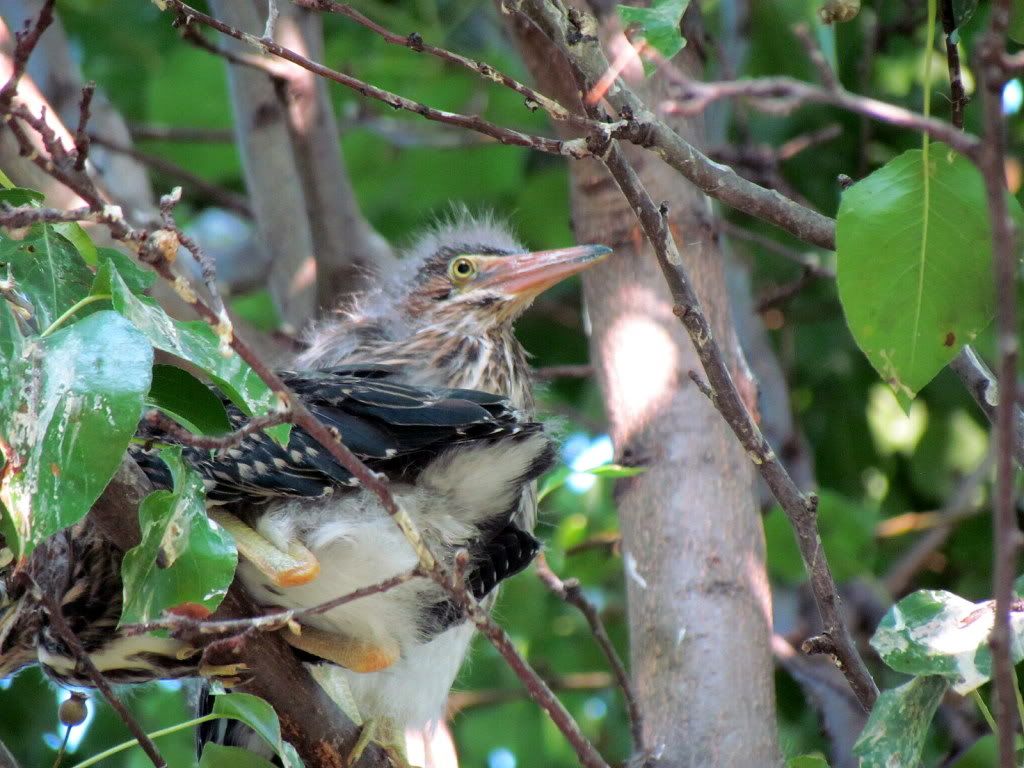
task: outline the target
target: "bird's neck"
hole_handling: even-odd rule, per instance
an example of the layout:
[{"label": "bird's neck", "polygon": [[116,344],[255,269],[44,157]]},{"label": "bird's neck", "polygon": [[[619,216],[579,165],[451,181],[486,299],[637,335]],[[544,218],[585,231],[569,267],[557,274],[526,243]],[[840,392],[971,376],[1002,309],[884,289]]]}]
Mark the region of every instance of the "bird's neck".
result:
[{"label": "bird's neck", "polygon": [[409,380],[420,384],[487,391],[508,397],[516,408],[532,414],[534,407],[530,370],[525,351],[508,325],[483,333],[469,334],[459,328],[431,326],[421,330],[404,339],[384,342],[372,349],[365,347],[353,356],[352,362],[369,361],[400,365],[409,371]]}]

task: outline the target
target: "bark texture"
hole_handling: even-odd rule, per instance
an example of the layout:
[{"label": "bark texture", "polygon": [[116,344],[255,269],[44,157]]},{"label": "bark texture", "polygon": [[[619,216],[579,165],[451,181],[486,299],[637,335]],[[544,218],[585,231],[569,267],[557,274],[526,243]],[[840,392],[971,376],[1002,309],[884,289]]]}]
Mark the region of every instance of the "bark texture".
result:
[{"label": "bark texture", "polygon": [[[603,243],[615,248],[615,256],[584,275],[584,290],[592,327],[591,356],[604,396],[616,449],[622,462],[650,467],[646,474],[620,482],[617,498],[621,524],[630,621],[632,672],[644,714],[646,742],[665,766],[767,766],[778,762],[771,653],[771,602],[764,562],[764,544],[750,462],[723,420],[689,380],[688,371],[701,369],[692,344],[672,311],[672,302],[653,254],[616,185],[597,160],[571,164],[572,209],[577,241]],[[745,369],[738,358],[718,243],[707,225],[710,201],[655,156],[629,147],[625,148],[653,199],[667,201],[672,229],[715,332],[733,357],[734,376],[743,381]],[[542,89],[567,104],[580,102],[575,83],[537,30],[512,23],[524,57]],[[601,23],[612,60],[625,42],[612,14]],[[701,65],[690,46],[673,63],[690,76],[699,76]],[[702,145],[701,121],[679,121],[674,127],[689,141]],[[664,83],[656,76],[639,88],[653,106],[664,96]]]}]

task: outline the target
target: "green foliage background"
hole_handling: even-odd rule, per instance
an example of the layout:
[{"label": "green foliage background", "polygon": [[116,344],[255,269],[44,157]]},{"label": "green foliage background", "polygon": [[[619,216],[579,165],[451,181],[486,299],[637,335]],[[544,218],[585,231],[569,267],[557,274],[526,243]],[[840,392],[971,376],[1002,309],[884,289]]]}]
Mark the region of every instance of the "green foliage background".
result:
[{"label": "green foliage background", "polygon": [[[876,524],[905,513],[942,508],[958,479],[976,468],[986,452],[986,425],[959,382],[946,370],[922,390],[906,415],[851,338],[832,282],[816,281],[767,317],[789,382],[794,413],[807,437],[823,495],[823,543],[842,582],[864,584],[888,604],[879,581],[917,535],[877,537]],[[560,160],[490,143],[359,102],[350,92],[331,88],[337,110],[351,119],[342,140],[349,171],[363,210],[382,233],[400,243],[456,200],[508,214],[529,246],[554,247],[571,241],[565,164]],[[154,4],[135,0],[61,0],[58,6],[86,76],[95,80],[131,122],[229,129],[232,120],[223,62],[183,43]],[[480,111],[496,123],[549,133],[543,114],[527,111],[519,97],[433,60],[387,44],[339,19],[327,18],[327,64],[425,103],[458,111]],[[540,709],[523,698],[515,676],[487,643],[479,641],[456,689],[494,692],[498,702],[464,709],[452,722],[463,766],[509,767],[503,748],[522,766],[573,766],[574,755]],[[921,142],[918,136],[875,125],[865,146],[859,118],[823,107],[807,107],[785,117],[748,114],[750,139],[774,145],[833,121],[843,127],[842,136],[785,164],[785,179],[819,209],[834,216],[838,203],[837,173],[858,177]],[[562,488],[545,501],[539,530],[556,573],[578,577],[600,607],[621,653],[628,656],[621,560],[605,547],[567,555],[568,548],[617,529],[611,480],[601,479],[583,495]],[[568,684],[608,670],[579,614],[550,597],[530,572],[511,581],[503,591],[496,613],[530,661],[547,676]],[[428,41],[467,53],[527,79],[490,6],[470,0],[372,0],[355,5],[395,31],[417,31]],[[856,22],[820,32],[844,82],[855,89],[920,110],[923,19],[908,32],[892,34],[868,73],[859,71],[863,27]],[[50,765],[55,754],[41,734],[58,734],[55,692],[36,670],[29,670],[0,690],[0,737],[26,766]],[[991,542],[987,499],[981,500],[977,515],[960,523],[954,536],[917,580],[916,586],[948,589],[975,602],[989,596]],[[568,283],[542,298],[519,328],[537,366],[587,361],[577,287]],[[747,74],[815,77],[787,31],[794,21],[813,21],[814,3],[754,2]],[[613,762],[628,757],[628,727],[620,694],[611,686],[563,693],[564,700],[601,751]],[[139,148],[161,155],[213,181],[243,192],[238,157],[232,144],[144,141]],[[600,396],[590,381],[557,381],[543,392],[543,406],[559,419],[565,434],[603,432]],[[795,682],[777,673],[780,737],[787,756],[827,749],[813,713]],[[792,603],[804,578],[788,527],[778,510],[766,513],[769,566],[780,606]],[[152,685],[126,694],[148,731],[189,718],[182,692]],[[796,278],[800,269],[755,246],[737,240],[732,247],[754,272],[756,290],[763,291]],[[123,727],[106,706],[93,700],[98,713],[73,758],[79,760],[127,737]],[[171,766],[193,765],[191,734],[184,732],[160,741]],[[412,144],[400,146],[354,119],[361,115],[395,121]],[[883,28],[906,13],[901,4],[869,2]],[[925,748],[926,764],[945,751],[948,737],[933,729]],[[984,6],[961,33],[968,50],[984,22]],[[136,768],[148,762],[135,750],[104,764]],[[415,146],[438,135],[465,140],[465,147]],[[988,765],[983,743],[957,766]],[[906,679],[878,665],[880,686],[890,688]],[[210,203],[186,189],[186,207],[196,214]],[[1011,148],[1019,154],[1024,139],[1024,124],[1012,124]],[[703,10],[714,35],[719,3],[711,2]],[[784,239],[755,222],[733,217],[740,225]],[[179,182],[158,173],[153,176],[160,192]],[[937,62],[934,88],[945,92],[942,61]],[[977,343],[983,355],[993,350],[990,334]],[[977,127],[978,106],[967,111],[968,127]],[[937,97],[933,110],[945,118],[947,101]]]}]

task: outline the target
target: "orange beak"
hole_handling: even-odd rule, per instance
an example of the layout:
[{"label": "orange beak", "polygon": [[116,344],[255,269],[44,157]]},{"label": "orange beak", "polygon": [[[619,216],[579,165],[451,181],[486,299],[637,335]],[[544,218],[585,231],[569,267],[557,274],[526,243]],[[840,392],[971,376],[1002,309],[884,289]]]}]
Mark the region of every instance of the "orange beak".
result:
[{"label": "orange beak", "polygon": [[565,279],[584,270],[608,256],[613,251],[604,245],[585,245],[574,247],[504,256],[480,257],[481,273],[474,287],[498,289],[508,295],[520,298],[532,298]]}]

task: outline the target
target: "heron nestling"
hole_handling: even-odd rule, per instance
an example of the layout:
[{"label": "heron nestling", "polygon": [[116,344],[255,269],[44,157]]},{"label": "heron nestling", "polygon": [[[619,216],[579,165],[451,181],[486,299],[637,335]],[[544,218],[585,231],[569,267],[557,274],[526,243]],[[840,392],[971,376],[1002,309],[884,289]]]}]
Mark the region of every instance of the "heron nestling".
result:
[{"label": "heron nestling", "polygon": [[[290,387],[371,468],[386,475],[394,492],[439,557],[450,562],[461,548],[472,556],[467,581],[478,598],[486,597],[500,580],[527,566],[539,546],[530,533],[537,515],[533,481],[554,462],[553,440],[533,418],[533,397],[527,355],[513,333],[513,324],[540,292],[603,259],[611,250],[599,245],[529,253],[500,222],[459,214],[428,231],[367,291],[309,337],[309,347],[283,376]],[[238,578],[262,605],[305,608],[415,567],[416,555],[374,494],[364,489],[302,430],[295,428],[286,449],[259,433],[218,454],[185,447],[184,456],[203,475],[212,515],[234,532],[241,556]],[[339,665],[361,718],[382,724],[385,738],[438,717],[472,638],[472,628],[433,582],[419,579],[304,621],[303,635],[290,640],[303,651]],[[134,669],[127,679],[169,677],[199,673],[165,637],[143,648],[143,638],[120,638],[114,629],[120,609],[120,582],[107,577],[108,593],[88,602],[109,608],[99,620],[108,642],[89,646],[106,673]],[[60,678],[85,683],[38,613],[22,611],[9,595],[7,612],[0,613],[0,677],[35,659]],[[153,457],[139,454],[140,462],[157,485],[169,484],[164,467]],[[96,590],[73,582],[67,592]],[[237,425],[244,417],[228,407]]]}]

